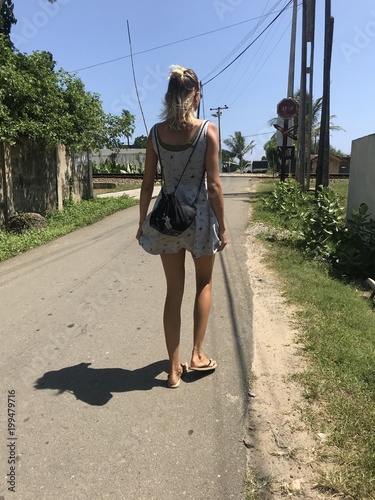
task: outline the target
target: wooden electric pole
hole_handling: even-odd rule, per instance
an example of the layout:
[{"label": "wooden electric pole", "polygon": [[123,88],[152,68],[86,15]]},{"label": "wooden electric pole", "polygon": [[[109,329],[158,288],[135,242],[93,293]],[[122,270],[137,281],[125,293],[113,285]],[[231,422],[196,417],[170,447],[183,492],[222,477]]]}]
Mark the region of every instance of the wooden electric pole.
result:
[{"label": "wooden electric pole", "polygon": [[294,0],[293,7],[292,21],[290,49],[289,66],[288,80],[287,97],[294,97],[294,83],[295,61],[296,35],[297,13],[297,1],[299,0]]},{"label": "wooden electric pole", "polygon": [[310,187],[311,161],[312,129],[313,109],[313,78],[314,56],[315,34],[315,20],[316,0],[310,0],[310,3],[308,7],[307,32],[306,40],[309,45],[310,43],[310,58],[309,65],[307,69],[307,72],[309,76],[309,83],[307,95],[307,126],[306,135],[307,139],[306,150],[306,177],[305,186],[308,191]]},{"label": "wooden electric pole", "polygon": [[[312,112],[313,73],[314,40],[315,22],[315,0],[303,0],[302,17],[302,36],[301,59],[301,72],[300,95],[298,142],[298,173],[297,178],[303,189],[305,188],[306,172],[309,174],[311,161],[310,157],[311,153],[311,134]],[[309,92],[307,92],[307,76],[309,73]],[[307,62],[308,49],[309,47],[310,58],[309,63]]]},{"label": "wooden electric pole", "polygon": [[[293,10],[292,17],[291,36],[290,48],[289,65],[288,80],[287,93],[287,97],[294,98],[294,85],[295,63],[296,41],[297,14],[297,4],[298,0],[293,0]],[[295,158],[294,158],[287,161],[288,169],[288,174],[295,173]],[[287,140],[287,146],[293,147],[292,145],[292,141],[289,137]],[[296,125],[296,122],[293,118],[293,124]]]},{"label": "wooden electric pole", "polygon": [[220,118],[222,114],[222,109],[228,109],[228,105],[224,105],[226,106],[214,108],[210,108],[211,111],[215,111],[217,112],[211,116],[213,116],[218,118],[218,125],[219,143],[219,171],[222,172],[222,156],[221,137],[221,125]]},{"label": "wooden electric pole", "polygon": [[300,185],[304,188],[305,172],[306,144],[306,72],[307,50],[307,44],[306,40],[307,36],[307,14],[308,0],[303,0],[302,9],[302,36],[301,59],[300,95],[298,129],[298,149],[297,162],[298,160],[296,177]]},{"label": "wooden electric pole", "polygon": [[318,190],[319,186],[328,186],[329,182],[329,158],[330,140],[329,131],[330,109],[330,84],[331,62],[333,39],[334,19],[331,15],[331,0],[325,0],[325,31],[324,54],[323,85],[323,94],[321,116],[321,121],[319,143],[317,167],[316,190]]}]

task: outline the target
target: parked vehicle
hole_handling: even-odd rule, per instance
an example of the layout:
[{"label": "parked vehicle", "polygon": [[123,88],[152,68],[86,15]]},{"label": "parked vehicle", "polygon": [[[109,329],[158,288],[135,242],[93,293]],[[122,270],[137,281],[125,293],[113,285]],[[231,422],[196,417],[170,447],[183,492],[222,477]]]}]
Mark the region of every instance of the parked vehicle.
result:
[{"label": "parked vehicle", "polygon": [[252,161],[248,163],[245,167],[243,171],[245,173],[266,173],[269,167],[268,162],[267,160],[261,160],[257,161]]}]

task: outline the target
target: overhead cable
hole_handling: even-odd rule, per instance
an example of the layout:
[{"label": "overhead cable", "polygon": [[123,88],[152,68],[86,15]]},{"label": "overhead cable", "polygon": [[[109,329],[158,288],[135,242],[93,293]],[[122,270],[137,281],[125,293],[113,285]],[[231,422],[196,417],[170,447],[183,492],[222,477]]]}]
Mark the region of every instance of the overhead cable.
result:
[{"label": "overhead cable", "polygon": [[263,34],[280,16],[289,6],[293,1],[294,0],[289,0],[287,4],[285,6],[279,13],[264,29],[243,51],[239,54],[227,65],[218,73],[206,82],[203,82],[203,85],[206,85],[212,81],[225,71],[227,69],[246,52]]},{"label": "overhead cable", "polygon": [[[202,33],[179,40],[165,44],[141,51],[133,53],[133,57],[139,55],[163,48],[180,43],[181,43],[197,38],[237,26],[259,19],[266,16],[258,16],[253,18],[213,30]],[[77,72],[116,62],[120,60],[126,59],[132,57],[129,53],[128,55],[104,61],[91,65],[76,69],[68,72],[71,73],[77,73]],[[267,16],[274,13],[275,12],[267,13]]]}]

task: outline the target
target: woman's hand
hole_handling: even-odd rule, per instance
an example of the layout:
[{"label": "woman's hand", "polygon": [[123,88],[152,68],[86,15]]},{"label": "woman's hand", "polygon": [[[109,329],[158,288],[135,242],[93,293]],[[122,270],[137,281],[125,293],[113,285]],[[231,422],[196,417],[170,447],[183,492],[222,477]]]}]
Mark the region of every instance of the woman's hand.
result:
[{"label": "woman's hand", "polygon": [[218,251],[222,251],[224,249],[228,242],[225,230],[219,230],[220,247],[219,245],[218,250]]},{"label": "woman's hand", "polygon": [[142,228],[143,224],[141,223],[140,222],[139,226],[136,236],[137,241],[138,239],[139,245],[140,243],[140,239],[142,232]]}]

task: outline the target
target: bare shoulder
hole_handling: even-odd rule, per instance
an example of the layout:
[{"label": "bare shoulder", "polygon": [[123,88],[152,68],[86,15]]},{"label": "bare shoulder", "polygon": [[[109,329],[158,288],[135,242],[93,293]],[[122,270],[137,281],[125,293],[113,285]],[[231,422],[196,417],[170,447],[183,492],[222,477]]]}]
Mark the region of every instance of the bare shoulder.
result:
[{"label": "bare shoulder", "polygon": [[210,122],[209,123],[207,129],[207,137],[212,140],[214,140],[218,138],[218,129],[216,125],[214,123]]}]

